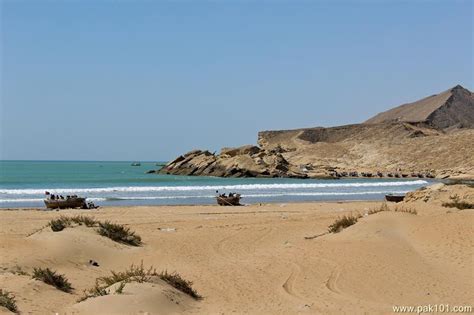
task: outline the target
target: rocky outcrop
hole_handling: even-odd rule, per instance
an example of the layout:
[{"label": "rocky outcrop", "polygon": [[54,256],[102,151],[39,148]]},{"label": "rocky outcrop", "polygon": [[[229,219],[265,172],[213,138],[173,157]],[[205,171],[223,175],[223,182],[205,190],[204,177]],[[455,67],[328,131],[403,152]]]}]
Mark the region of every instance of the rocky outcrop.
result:
[{"label": "rocky outcrop", "polygon": [[245,146],[236,148],[224,148],[219,155],[212,154],[208,151],[194,150],[183,155],[170,162],[157,172],[162,174],[185,175],[194,175],[228,177],[277,177],[308,178],[307,174],[292,165],[284,158],[282,154],[276,151],[266,151],[256,146]]},{"label": "rocky outcrop", "polygon": [[234,148],[224,148],[216,155],[208,151],[194,150],[177,158],[156,172],[161,174],[217,176],[222,177],[280,177],[313,178],[365,177],[420,178],[474,178],[474,106],[472,93],[459,85],[447,91],[410,104],[406,104],[376,116],[365,123],[325,128],[321,127],[290,130],[264,131],[258,133],[258,146],[250,145]]}]

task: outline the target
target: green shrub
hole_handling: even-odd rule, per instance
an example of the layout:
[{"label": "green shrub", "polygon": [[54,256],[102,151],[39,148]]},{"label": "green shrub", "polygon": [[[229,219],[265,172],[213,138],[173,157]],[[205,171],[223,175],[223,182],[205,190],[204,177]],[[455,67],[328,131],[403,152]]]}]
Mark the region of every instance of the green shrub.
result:
[{"label": "green shrub", "polygon": [[0,289],[0,306],[4,307],[10,311],[14,313],[18,313],[18,309],[16,303],[15,296],[10,292]]},{"label": "green shrub", "polygon": [[33,274],[32,278],[38,280],[42,281],[47,284],[53,286],[62,291],[67,292],[71,292],[73,288],[72,287],[68,280],[64,275],[58,274],[54,271],[53,271],[48,268],[44,269],[45,268],[34,268]]},{"label": "green shrub", "polygon": [[136,234],[128,228],[122,225],[111,223],[107,221],[105,222],[99,222],[99,226],[98,233],[103,236],[107,237],[117,242],[122,243],[133,246],[139,246],[142,244],[140,236]]}]

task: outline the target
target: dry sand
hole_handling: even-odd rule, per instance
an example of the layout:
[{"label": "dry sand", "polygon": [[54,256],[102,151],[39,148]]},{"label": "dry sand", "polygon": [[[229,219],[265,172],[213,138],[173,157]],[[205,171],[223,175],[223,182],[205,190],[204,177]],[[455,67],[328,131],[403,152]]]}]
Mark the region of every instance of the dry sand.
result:
[{"label": "dry sand", "polygon": [[[392,305],[424,305],[429,304],[474,305],[474,237],[474,210],[458,210],[441,207],[441,201],[447,200],[453,189],[467,199],[472,198],[474,188],[445,186],[434,190],[434,197],[425,202],[419,198],[399,206],[418,210],[418,215],[398,212],[383,212],[364,216],[354,225],[336,234],[329,234],[311,239],[304,238],[326,232],[328,226],[339,216],[350,213],[365,213],[380,206],[382,202],[354,202],[267,204],[233,208],[212,206],[110,207],[92,211],[83,210],[51,211],[20,210],[0,211],[0,287],[15,293],[19,310],[24,314],[141,314],[191,313],[214,314],[244,313],[259,314],[293,314],[298,313],[331,314],[392,313]],[[183,278],[194,282],[193,286],[204,298],[197,302],[163,282],[126,284],[123,294],[92,298],[80,303],[76,302],[84,290],[92,287],[97,277],[107,275],[111,270],[120,271],[142,261],[147,266],[153,265],[159,270],[177,271]],[[59,215],[79,213],[127,225],[141,236],[144,242],[143,247],[131,247],[119,244],[98,235],[90,228],[80,227],[68,228],[60,232],[53,232],[48,228],[37,230]],[[17,265],[30,274],[34,267],[50,267],[67,276],[75,290],[70,295],[24,275],[13,273]],[[95,268],[87,263],[91,258],[101,265]],[[0,314],[9,312],[0,307]]]}]

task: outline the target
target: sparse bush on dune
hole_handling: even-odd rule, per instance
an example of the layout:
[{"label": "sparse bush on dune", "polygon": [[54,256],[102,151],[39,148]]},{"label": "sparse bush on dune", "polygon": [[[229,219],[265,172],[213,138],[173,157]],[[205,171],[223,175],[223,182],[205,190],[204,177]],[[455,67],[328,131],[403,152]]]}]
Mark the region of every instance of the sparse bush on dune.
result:
[{"label": "sparse bush on dune", "polygon": [[375,214],[379,212],[387,211],[391,211],[390,210],[387,204],[385,202],[378,208],[370,209],[368,212],[369,215]]},{"label": "sparse bush on dune", "polygon": [[[328,233],[337,233],[348,227],[357,223],[358,219],[362,217],[360,214],[355,215],[351,214],[352,215],[346,215],[337,219],[335,222],[328,227]],[[388,212],[390,211],[407,213],[416,215],[417,211],[412,208],[407,208],[403,206],[396,206],[392,211],[386,203],[383,203],[380,207],[371,209],[367,212],[367,216],[381,212]],[[307,239],[315,238],[311,237]]]},{"label": "sparse bush on dune", "polygon": [[107,237],[117,242],[118,242],[133,246],[139,246],[142,244],[140,236],[136,234],[128,228],[122,225],[111,223],[107,221],[105,222],[99,222],[99,226],[98,233],[103,236]]},{"label": "sparse bush on dune", "polygon": [[343,229],[355,224],[360,216],[355,216],[351,214],[352,215],[346,215],[340,218],[339,218],[332,224],[328,227],[328,232],[333,233],[337,233],[343,230]]},{"label": "sparse bush on dune", "polygon": [[67,227],[71,226],[71,222],[70,218],[64,217],[62,216],[57,219],[55,219],[51,220],[48,224],[54,232],[58,232],[63,230]]},{"label": "sparse bush on dune", "polygon": [[[384,203],[378,208],[371,209],[366,213],[369,215],[375,214],[381,212],[388,212],[392,211],[389,206],[385,203]],[[400,212],[412,214],[416,215],[417,213],[417,211],[415,209],[402,206],[397,206],[392,210],[395,212]]]},{"label": "sparse bush on dune", "polygon": [[135,282],[141,283],[148,282],[153,282],[153,278],[158,278],[164,281],[178,290],[188,295],[197,300],[202,298],[192,287],[192,282],[185,280],[177,273],[169,273],[166,271],[160,273],[156,272],[156,269],[152,267],[146,269],[142,262],[139,266],[131,265],[127,270],[120,272],[111,271],[111,275],[103,277],[97,278],[95,286],[91,289],[84,292],[84,296],[78,301],[82,301],[90,297],[95,297],[110,294],[110,290],[107,289],[114,284],[119,283],[121,284],[116,288],[115,293],[121,294],[126,283]]},{"label": "sparse bush on dune", "polygon": [[80,225],[84,225],[88,227],[92,227],[97,226],[98,223],[94,218],[82,215],[78,215],[76,216],[68,217],[64,216],[60,216],[59,218],[51,220],[48,224],[54,232],[62,231],[64,229],[68,227],[70,227],[74,224]]},{"label": "sparse bush on dune", "polygon": [[92,217],[82,215],[78,215],[70,218],[72,222],[77,224],[80,225],[84,225],[88,227],[92,227],[97,226],[98,222]]},{"label": "sparse bush on dune", "polygon": [[91,217],[82,215],[78,215],[72,217],[60,216],[59,218],[51,220],[48,224],[54,232],[58,232],[64,230],[65,228],[73,226],[74,224],[79,225],[84,225],[87,227],[98,227],[97,233],[101,235],[109,238],[114,241],[133,246],[139,246],[142,244],[141,237],[127,227],[117,224],[111,223],[107,221],[103,222],[98,221]]},{"label": "sparse bush on dune", "polygon": [[465,201],[461,201],[461,199],[456,193],[454,196],[450,196],[450,202],[446,202],[441,205],[444,207],[456,208],[460,210],[470,209],[474,209],[474,204]]},{"label": "sparse bush on dune", "polygon": [[32,278],[38,280],[42,281],[47,284],[55,287],[60,290],[68,293],[73,290],[72,286],[68,280],[64,275],[58,274],[54,271],[48,268],[34,268],[33,274]]},{"label": "sparse bush on dune", "polygon": [[163,272],[158,276],[164,281],[180,291],[187,294],[195,299],[200,299],[201,297],[192,287],[192,282],[184,279],[177,273],[169,273],[166,271]]},{"label": "sparse bush on dune", "polygon": [[14,265],[16,266],[11,269],[11,271],[12,273],[18,275],[29,276],[29,273],[25,271],[24,271],[22,267],[18,265]]},{"label": "sparse bush on dune", "polygon": [[416,209],[400,206],[396,206],[394,210],[394,212],[399,212],[406,213],[410,214],[417,215],[417,213]]},{"label": "sparse bush on dune", "polygon": [[9,310],[9,311],[14,313],[18,313],[18,309],[16,303],[15,297],[11,292],[4,290],[0,289],[0,306],[4,307]]}]

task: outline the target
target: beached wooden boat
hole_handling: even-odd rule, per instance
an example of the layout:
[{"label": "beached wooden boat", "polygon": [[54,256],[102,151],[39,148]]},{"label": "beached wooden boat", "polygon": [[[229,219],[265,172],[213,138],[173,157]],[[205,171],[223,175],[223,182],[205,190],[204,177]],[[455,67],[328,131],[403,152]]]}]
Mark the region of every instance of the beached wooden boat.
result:
[{"label": "beached wooden boat", "polygon": [[390,195],[385,195],[385,197],[386,201],[393,202],[399,202],[403,201],[405,196],[403,195],[394,195],[388,194]]},{"label": "beached wooden boat", "polygon": [[52,209],[57,209],[78,208],[86,208],[87,210],[86,198],[78,197],[69,197],[71,198],[63,199],[52,199],[48,198],[44,199],[44,202],[47,208]]},{"label": "beached wooden boat", "polygon": [[218,205],[223,206],[239,206],[240,204],[241,195],[239,194],[235,194],[231,196],[217,196],[216,198]]}]

